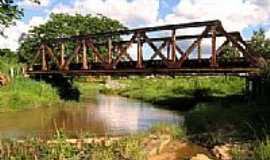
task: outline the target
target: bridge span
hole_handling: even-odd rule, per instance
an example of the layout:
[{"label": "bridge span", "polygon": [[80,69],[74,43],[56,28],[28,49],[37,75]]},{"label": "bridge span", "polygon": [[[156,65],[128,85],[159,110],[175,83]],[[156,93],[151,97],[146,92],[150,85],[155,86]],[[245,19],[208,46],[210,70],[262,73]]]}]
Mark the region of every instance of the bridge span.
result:
[{"label": "bridge span", "polygon": [[[37,52],[27,69],[27,73],[31,75],[47,75],[60,74],[69,76],[106,75],[151,75],[155,74],[162,75],[187,75],[191,76],[204,75],[230,75],[249,76],[258,75],[262,57],[252,52],[248,45],[242,38],[239,32],[228,32],[223,28],[222,23],[218,20],[210,21],[187,23],[180,24],[141,28],[128,30],[121,30],[113,32],[100,33],[67,37],[44,41],[37,47]],[[232,59],[222,58],[229,45],[236,51],[240,53],[239,57]],[[203,29],[199,34],[185,34],[189,28]],[[204,40],[209,42],[203,45]],[[133,55],[130,50],[134,51]]]}]

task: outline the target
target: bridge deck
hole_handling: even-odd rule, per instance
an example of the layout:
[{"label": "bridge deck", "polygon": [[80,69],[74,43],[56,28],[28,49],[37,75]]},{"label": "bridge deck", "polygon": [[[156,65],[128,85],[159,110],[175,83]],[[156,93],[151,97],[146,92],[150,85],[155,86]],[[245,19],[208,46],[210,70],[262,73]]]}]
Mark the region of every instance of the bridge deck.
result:
[{"label": "bridge deck", "polygon": [[119,69],[115,70],[113,69],[91,70],[78,70],[60,71],[56,71],[56,70],[48,72],[49,71],[28,71],[28,74],[33,75],[49,75],[60,74],[68,76],[95,76],[99,75],[118,76],[139,75],[162,75],[183,76],[216,76],[220,75],[239,76],[254,76],[258,74],[260,69],[256,68],[208,68],[192,69],[188,68],[174,69],[155,69],[151,68],[153,69]]},{"label": "bridge deck", "polygon": [[207,59],[202,59],[200,62],[196,60],[190,60],[183,64],[182,68],[168,68],[164,62],[160,60],[148,61],[144,61],[144,67],[136,70],[136,61],[121,62],[114,68],[108,68],[101,63],[93,63],[89,64],[89,69],[81,69],[83,65],[82,63],[76,64],[72,64],[69,66],[69,70],[58,70],[57,66],[51,66],[50,70],[42,71],[42,65],[35,65],[32,71],[28,71],[28,73],[34,75],[34,74],[45,75],[60,74],[67,75],[71,76],[76,75],[80,76],[81,75],[85,76],[90,75],[150,75],[188,75],[192,76],[201,75],[231,75],[246,76],[255,75],[259,73],[259,69],[255,67],[250,67],[249,64],[244,61],[244,59],[234,59],[234,61],[219,61],[219,66],[215,67],[210,67],[211,62]]}]

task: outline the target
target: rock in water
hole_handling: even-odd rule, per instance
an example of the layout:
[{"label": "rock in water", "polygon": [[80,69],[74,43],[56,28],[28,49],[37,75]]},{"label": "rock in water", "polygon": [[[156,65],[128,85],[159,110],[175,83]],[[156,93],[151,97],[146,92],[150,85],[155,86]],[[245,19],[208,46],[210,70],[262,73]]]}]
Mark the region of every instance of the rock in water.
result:
[{"label": "rock in water", "polygon": [[232,147],[233,146],[231,146],[227,144],[228,145],[219,146],[215,146],[212,150],[213,153],[218,159],[223,160],[232,160],[232,155],[231,157],[230,151]]}]

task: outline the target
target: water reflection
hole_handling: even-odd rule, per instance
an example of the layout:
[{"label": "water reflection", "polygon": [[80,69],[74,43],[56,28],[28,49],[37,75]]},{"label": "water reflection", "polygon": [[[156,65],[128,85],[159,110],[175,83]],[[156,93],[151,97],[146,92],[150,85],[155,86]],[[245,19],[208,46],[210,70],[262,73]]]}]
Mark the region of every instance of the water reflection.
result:
[{"label": "water reflection", "polygon": [[85,107],[66,107],[56,106],[48,108],[41,108],[7,114],[0,114],[0,135],[3,137],[22,137],[35,135],[44,136],[52,135],[56,128],[63,130],[73,136],[77,136],[82,132],[87,132],[96,135],[120,135],[148,129],[150,127],[155,123],[163,122],[178,123],[183,121],[183,117],[178,113],[172,111],[155,108],[154,106],[143,102],[120,97],[110,96],[98,95],[94,101],[85,104]]}]

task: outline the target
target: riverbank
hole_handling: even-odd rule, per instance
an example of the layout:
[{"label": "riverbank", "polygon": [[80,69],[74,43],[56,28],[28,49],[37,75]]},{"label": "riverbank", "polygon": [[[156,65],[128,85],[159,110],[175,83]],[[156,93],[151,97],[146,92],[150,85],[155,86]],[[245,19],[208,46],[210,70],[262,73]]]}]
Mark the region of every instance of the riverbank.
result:
[{"label": "riverbank", "polygon": [[179,126],[164,124],[160,124],[153,127],[148,131],[123,137],[101,137],[103,138],[82,136],[75,139],[70,139],[60,131],[57,132],[53,140],[34,138],[23,140],[1,140],[0,145],[1,159],[60,159],[83,159],[106,160],[124,159],[145,160],[154,160],[167,158],[168,160],[189,159],[199,154],[203,154],[206,156],[212,156],[207,150],[193,144],[189,144],[189,142],[185,140],[185,132]]},{"label": "riverbank", "polygon": [[[37,81],[32,79],[20,77],[16,77],[18,78],[13,79],[8,85],[0,87],[0,112],[7,112],[22,111],[22,110],[35,108],[42,107],[61,106],[69,106],[78,105],[82,104],[80,102],[72,101],[67,101],[61,100],[59,93],[59,91],[54,87],[49,84],[44,82],[45,81]],[[83,92],[85,96],[82,97],[84,97],[96,91],[92,87],[90,88],[86,86],[87,91]],[[82,86],[82,91],[86,90]]]},{"label": "riverbank", "polygon": [[218,148],[223,148],[223,151],[232,158],[241,160],[247,159],[264,160],[270,158],[270,148],[268,136],[270,133],[269,125],[270,123],[269,119],[270,111],[266,104],[259,105],[253,101],[249,101],[245,96],[245,80],[240,78],[234,77],[227,78],[225,77],[202,77],[194,78],[189,77],[185,78],[178,78],[174,79],[170,78],[145,79],[141,78],[124,80],[117,80],[111,85],[107,85],[100,91],[105,94],[116,94],[126,97],[138,99],[155,104],[168,106],[173,105],[173,109],[181,110],[183,106],[190,110],[185,113],[185,127],[187,131],[187,138],[191,141],[211,150]]},{"label": "riverbank", "polygon": [[105,87],[101,88],[100,92],[104,94],[114,94],[130,98],[138,99],[147,102],[158,105],[162,105],[163,107],[167,107],[178,110],[184,110],[189,109],[195,106],[200,103],[205,102],[215,102],[224,100],[237,101],[243,101],[243,97],[245,86],[245,80],[238,77],[185,77],[171,78],[167,77],[153,78],[140,78],[139,77],[131,79],[113,80],[105,85]]},{"label": "riverbank", "polygon": [[269,160],[269,141],[258,143],[247,143],[244,145],[239,143],[220,145],[211,148],[202,147],[191,142],[183,126],[167,124],[157,124],[147,131],[130,135],[118,137],[93,137],[83,134],[76,138],[71,138],[66,135],[60,130],[57,131],[53,139],[44,139],[37,137],[33,137],[26,139],[16,139],[8,140],[3,138],[0,142],[0,159],[60,159],[83,159],[106,160],[124,159],[129,160],[183,160],[187,159],[192,160]]}]

